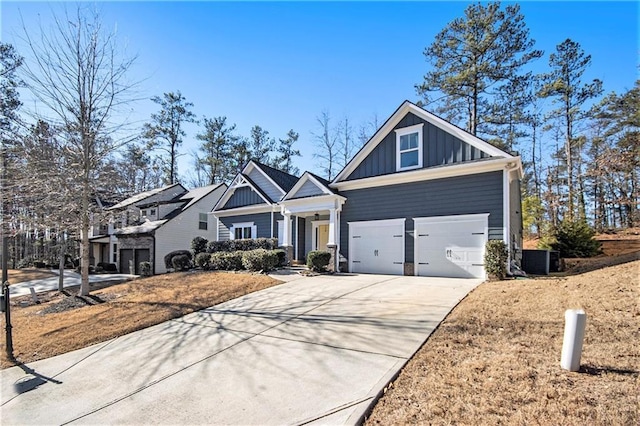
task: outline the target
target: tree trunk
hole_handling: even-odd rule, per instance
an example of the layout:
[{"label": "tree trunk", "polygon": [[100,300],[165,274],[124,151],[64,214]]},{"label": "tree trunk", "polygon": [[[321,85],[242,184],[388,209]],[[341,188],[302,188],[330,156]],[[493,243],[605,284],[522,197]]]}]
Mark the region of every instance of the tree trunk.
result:
[{"label": "tree trunk", "polygon": [[64,235],[60,236],[59,235],[60,241],[59,265],[59,270],[58,291],[62,292],[64,288],[64,276],[66,247]]}]

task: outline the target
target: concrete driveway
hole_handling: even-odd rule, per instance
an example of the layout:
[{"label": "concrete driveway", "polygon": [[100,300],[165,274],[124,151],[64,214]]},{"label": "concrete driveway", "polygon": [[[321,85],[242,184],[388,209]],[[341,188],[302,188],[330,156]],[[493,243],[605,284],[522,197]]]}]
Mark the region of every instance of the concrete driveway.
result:
[{"label": "concrete driveway", "polygon": [[357,424],[376,396],[417,350],[452,308],[481,281],[474,280],[366,275],[337,275],[301,278],[88,348],[1,372],[1,424],[261,424]]}]

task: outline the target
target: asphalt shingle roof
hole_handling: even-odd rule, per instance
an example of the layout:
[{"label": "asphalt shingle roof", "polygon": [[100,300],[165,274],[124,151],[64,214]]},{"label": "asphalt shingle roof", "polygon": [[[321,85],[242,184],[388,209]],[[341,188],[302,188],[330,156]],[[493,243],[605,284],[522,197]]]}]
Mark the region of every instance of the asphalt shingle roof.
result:
[{"label": "asphalt shingle roof", "polygon": [[290,191],[292,187],[296,184],[299,178],[295,176],[274,168],[263,164],[257,161],[253,160],[254,163],[259,167],[278,185],[286,192]]}]

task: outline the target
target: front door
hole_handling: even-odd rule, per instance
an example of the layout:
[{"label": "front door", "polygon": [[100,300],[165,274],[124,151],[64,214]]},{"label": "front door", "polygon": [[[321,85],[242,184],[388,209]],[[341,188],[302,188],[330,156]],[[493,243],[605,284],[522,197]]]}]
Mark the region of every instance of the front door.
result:
[{"label": "front door", "polygon": [[317,230],[317,239],[316,237],[317,245],[316,250],[327,251],[327,247],[329,234],[329,224],[323,225],[318,225]]}]

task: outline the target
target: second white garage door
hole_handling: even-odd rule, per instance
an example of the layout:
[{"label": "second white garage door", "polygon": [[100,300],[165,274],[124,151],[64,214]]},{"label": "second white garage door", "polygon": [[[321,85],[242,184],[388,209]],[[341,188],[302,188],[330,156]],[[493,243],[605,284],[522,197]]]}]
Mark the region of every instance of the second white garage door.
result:
[{"label": "second white garage door", "polygon": [[468,215],[419,218],[414,218],[415,230],[415,274],[422,276],[454,277],[463,278],[485,278],[485,273],[483,263],[484,249],[488,236],[488,214]]},{"label": "second white garage door", "polygon": [[404,275],[404,240],[405,218],[398,219],[356,222],[349,222],[349,258],[350,272],[361,273]]}]

